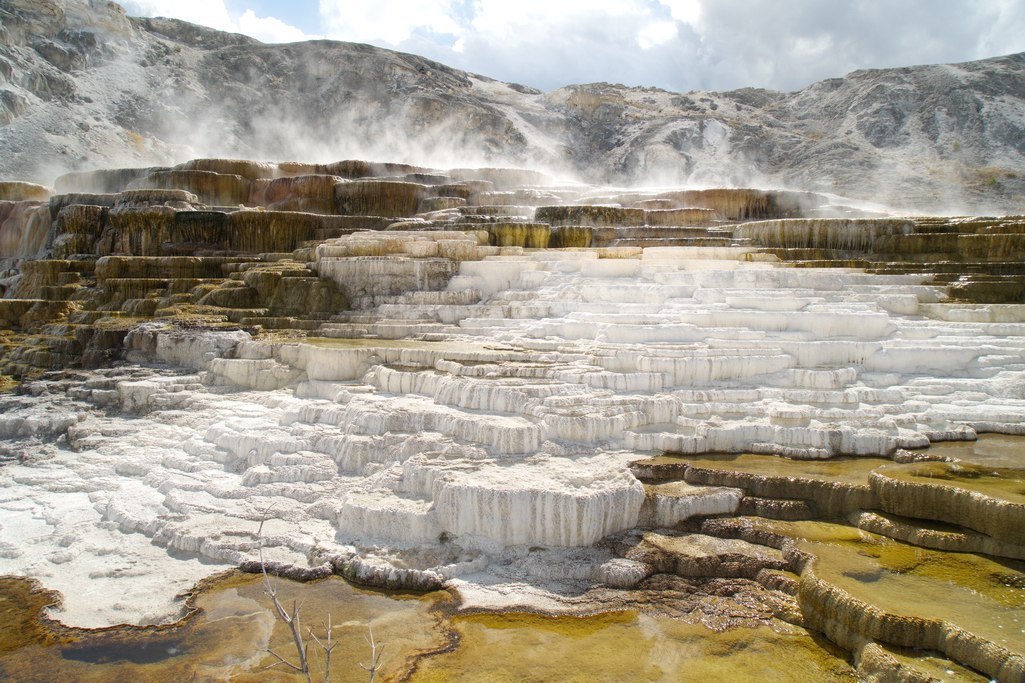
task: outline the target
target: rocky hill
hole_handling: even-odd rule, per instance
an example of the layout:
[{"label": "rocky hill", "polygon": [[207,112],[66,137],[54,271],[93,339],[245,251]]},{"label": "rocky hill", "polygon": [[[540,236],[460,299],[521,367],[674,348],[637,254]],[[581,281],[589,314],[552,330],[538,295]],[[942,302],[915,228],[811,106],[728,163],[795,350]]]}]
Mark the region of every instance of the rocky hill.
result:
[{"label": "rocky hill", "polygon": [[573,85],[546,93],[453,69],[423,58],[363,45],[326,41],[272,45],[174,20],[130,18],[118,5],[100,0],[0,0],[0,177],[50,183],[61,172],[100,167],[170,164],[201,155],[323,162],[360,156],[446,167],[487,163],[537,167],[602,183],[648,183],[781,187],[830,192],[919,211],[984,213],[1025,211],[1025,53],[964,64],[859,71],[788,94],[750,88],[729,92],[679,93],[606,84]]}]

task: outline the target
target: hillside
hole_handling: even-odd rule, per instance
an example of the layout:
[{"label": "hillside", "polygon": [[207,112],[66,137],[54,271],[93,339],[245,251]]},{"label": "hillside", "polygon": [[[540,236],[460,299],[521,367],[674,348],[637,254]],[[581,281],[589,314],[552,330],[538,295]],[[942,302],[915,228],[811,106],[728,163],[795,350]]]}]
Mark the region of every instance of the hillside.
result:
[{"label": "hillside", "polygon": [[0,147],[0,177],[50,183],[61,172],[100,167],[170,164],[201,155],[325,162],[345,158],[391,159],[438,167],[487,163],[537,167],[590,181],[623,184],[751,185],[825,191],[925,212],[1022,212],[1025,193],[1025,54],[962,64],[859,71],[788,94],[750,88],[727,92],[678,93],[608,84],[572,85],[547,93],[452,69],[423,58],[364,45],[327,41],[271,45],[173,20],[129,18],[116,4],[92,0],[0,0]]}]

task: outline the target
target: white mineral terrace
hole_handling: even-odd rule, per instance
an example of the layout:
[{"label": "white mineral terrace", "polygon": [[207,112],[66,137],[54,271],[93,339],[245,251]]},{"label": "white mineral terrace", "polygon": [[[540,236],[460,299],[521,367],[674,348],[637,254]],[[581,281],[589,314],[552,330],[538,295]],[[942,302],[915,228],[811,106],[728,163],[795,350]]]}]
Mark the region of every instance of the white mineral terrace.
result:
[{"label": "white mineral terrace", "polygon": [[[44,447],[48,458],[0,466],[0,572],[32,576],[64,594],[63,621],[84,625],[161,621],[179,613],[175,595],[202,577],[254,557],[260,518],[268,560],[308,566],[360,556],[362,573],[415,571],[465,587],[467,596],[496,581],[488,566],[526,557],[531,546],[579,548],[591,561],[574,565],[574,576],[548,576],[564,565],[522,561],[519,581],[541,585],[550,580],[628,585],[644,576],[627,562],[584,547],[639,522],[645,492],[626,464],[659,452],[755,452],[798,458],[887,454],[981,431],[1022,433],[1025,410],[1025,307],[943,304],[941,289],[924,285],[922,276],[875,275],[853,270],[796,268],[746,261],[744,250],[653,248],[534,252],[495,250],[483,260],[462,260],[444,291],[364,292],[364,309],[324,326],[320,342],[258,342],[240,332],[185,335],[152,325],[131,334],[132,360],[170,362],[189,374],[152,373],[122,379],[100,373],[60,397],[29,397],[0,417],[0,437],[29,439],[33,433],[67,428],[67,448]],[[322,246],[318,264],[322,275],[386,273],[389,286],[415,287],[437,251],[419,244],[417,258],[361,256],[336,245]],[[695,488],[694,496],[655,501],[655,524],[670,525],[691,515],[731,512],[739,502],[737,491]]]}]

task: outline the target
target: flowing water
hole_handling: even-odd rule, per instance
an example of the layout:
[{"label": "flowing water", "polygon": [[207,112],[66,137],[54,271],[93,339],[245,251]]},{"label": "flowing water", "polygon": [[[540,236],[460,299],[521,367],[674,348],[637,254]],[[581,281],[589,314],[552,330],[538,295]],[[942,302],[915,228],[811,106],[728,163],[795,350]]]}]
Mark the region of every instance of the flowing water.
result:
[{"label": "flowing water", "polygon": [[426,660],[412,680],[428,682],[481,680],[494,681],[697,681],[708,680],[811,681],[836,682],[857,680],[850,665],[844,661],[842,652],[800,628],[782,624],[714,631],[704,626],[662,616],[631,612],[624,612],[591,617],[547,617],[529,614],[464,616],[452,622],[461,639],[457,650]]},{"label": "flowing water", "polygon": [[[971,226],[904,219],[774,221],[746,226],[664,226],[684,215],[647,214],[640,206],[553,206],[521,217],[552,223],[465,223],[453,212],[443,230],[348,231],[384,227],[279,210],[315,198],[325,209],[411,217],[429,187],[405,182],[309,176],[279,197],[269,186],[252,197],[265,211],[214,212],[180,188],[125,191],[54,222],[55,259],[28,260],[0,309],[0,322],[25,333],[0,358],[7,374],[97,364],[100,370],[61,372],[0,398],[0,472],[0,571],[40,581],[9,580],[0,585],[0,677],[12,680],[292,680],[275,658],[296,654],[258,576],[212,574],[262,558],[315,576],[336,572],[365,585],[449,590],[412,595],[362,590],[333,577],[302,585],[280,581],[282,604],[302,603],[302,621],[319,635],[335,623],[334,680],[361,680],[368,625],[386,646],[380,680],[850,680],[858,674],[893,673],[906,662],[939,678],[975,676],[928,648],[996,678],[1025,682],[1025,642],[1021,637],[1023,566],[953,549],[1025,559],[1021,442],[999,437],[935,449],[956,462],[918,462],[909,451],[986,432],[1021,433],[1025,339],[1018,270],[995,284],[995,257],[1020,262],[1019,219],[984,240]],[[716,197],[723,220],[790,217],[783,195],[715,189],[709,195],[651,196],[661,211]],[[217,186],[194,187],[207,202],[245,203],[232,161]],[[143,184],[191,186],[198,177],[184,167]],[[930,264],[891,262],[903,253],[929,254]],[[983,280],[952,283],[950,264]],[[40,234],[41,218],[17,223],[27,236]],[[22,241],[17,254],[35,254],[38,240]],[[949,642],[930,634],[938,624],[956,636]],[[544,201],[585,201],[578,191]],[[179,594],[205,577],[189,603]],[[180,325],[137,324],[152,315]],[[507,199],[528,204],[534,190]],[[780,268],[779,259],[813,267]]]},{"label": "flowing water", "polygon": [[[177,680],[288,681],[297,678],[282,665],[267,670],[275,661],[268,649],[295,663],[297,654],[286,626],[275,617],[261,577],[232,572],[209,583],[194,601],[199,612],[175,626],[143,628],[123,627],[93,630],[68,629],[38,619],[39,611],[48,601],[48,595],[34,590],[28,581],[6,579],[0,585],[0,679],[14,681],[110,681]],[[414,595],[357,589],[337,577],[305,584],[272,578],[280,601],[289,611],[297,600],[304,629],[311,628],[323,642],[329,615],[336,647],[332,654],[332,681],[362,680],[359,663],[369,663],[368,624],[378,645],[384,644],[381,673],[383,680],[397,680],[409,674],[416,657],[450,646],[454,639],[441,614],[452,599],[444,592]],[[313,671],[322,672],[322,651],[313,644],[311,658]]]},{"label": "flowing water", "polygon": [[[302,585],[272,578],[287,609],[300,600],[302,621],[323,639],[328,613],[332,616],[334,638],[339,644],[332,657],[332,681],[364,680],[359,665],[369,663],[366,624],[372,625],[375,641],[384,647],[380,680],[437,681],[675,681],[730,678],[769,681],[811,680],[836,682],[857,680],[842,650],[802,629],[780,621],[718,630],[665,615],[632,610],[579,617],[530,614],[453,614],[452,598],[445,592],[414,595],[361,590],[334,578]],[[91,631],[62,628],[34,617],[50,598],[26,581],[9,579],[0,582],[0,678],[13,681],[210,680],[255,681],[297,680],[281,666],[266,670],[274,661],[267,648],[295,662],[295,652],[284,624],[275,619],[260,576],[232,573],[209,584],[194,601],[200,612],[178,625],[160,628],[116,628]],[[313,670],[322,671],[322,656],[314,645]]]},{"label": "flowing water", "polygon": [[[462,611],[448,591],[415,594],[361,589],[335,577],[304,584],[272,578],[286,609],[298,600],[304,624],[322,638],[330,614],[338,647],[333,654],[332,681],[364,680],[359,664],[368,662],[367,624],[384,650],[380,680],[440,681],[455,680],[523,681],[682,680],[720,679],[848,681],[857,679],[847,654],[817,634],[774,618],[702,622],[701,611],[742,612],[744,598],[704,597],[695,611],[676,613],[658,606],[622,608],[581,616]],[[294,660],[294,649],[285,625],[275,617],[260,576],[230,572],[203,583],[192,599],[196,614],[168,627],[67,628],[47,618],[47,607],[59,597],[24,579],[0,579],[0,678],[13,681],[206,680],[261,681],[295,679],[273,658],[268,649]],[[1025,562],[919,548],[838,523],[753,520],[754,527],[792,538],[800,549],[813,555],[816,575],[861,603],[905,619],[939,619],[1014,651],[1025,649]],[[691,465],[777,476],[799,473],[815,480],[861,483],[872,469],[916,468],[947,463],[888,464],[873,457],[821,462],[791,462],[763,455],[685,457]],[[938,444],[930,452],[962,460],[960,467],[987,467],[995,473],[1021,463],[1022,439],[987,434],[977,441]],[[887,655],[944,680],[977,681],[987,679],[937,654],[886,645]],[[648,460],[660,464],[676,464],[681,458],[670,456]]]}]

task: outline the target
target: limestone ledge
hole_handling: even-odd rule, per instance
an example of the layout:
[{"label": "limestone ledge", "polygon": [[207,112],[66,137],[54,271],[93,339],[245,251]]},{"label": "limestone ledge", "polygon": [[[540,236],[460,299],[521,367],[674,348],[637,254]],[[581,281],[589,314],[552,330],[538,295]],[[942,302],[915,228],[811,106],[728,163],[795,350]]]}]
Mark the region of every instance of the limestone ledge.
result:
[{"label": "limestone ledge", "polygon": [[[1025,681],[1025,659],[1019,634],[1008,633],[1008,638],[993,639],[997,628],[987,625],[985,635],[965,627],[957,616],[948,618],[918,617],[908,614],[905,607],[888,605],[882,596],[876,599],[859,598],[831,580],[823,578],[816,543],[801,542],[801,532],[747,518],[728,520],[708,520],[694,525],[704,533],[746,541],[780,549],[783,555],[801,576],[796,597],[807,625],[821,631],[831,640],[854,654],[860,673],[865,676],[895,675],[901,668],[897,661],[878,650],[877,642],[941,653],[953,660],[1000,681]],[[1000,610],[1000,619],[1006,619],[1007,610],[982,597],[990,609]],[[823,552],[829,548],[828,541],[824,541]],[[972,611],[976,607],[964,605],[964,609]]]}]

